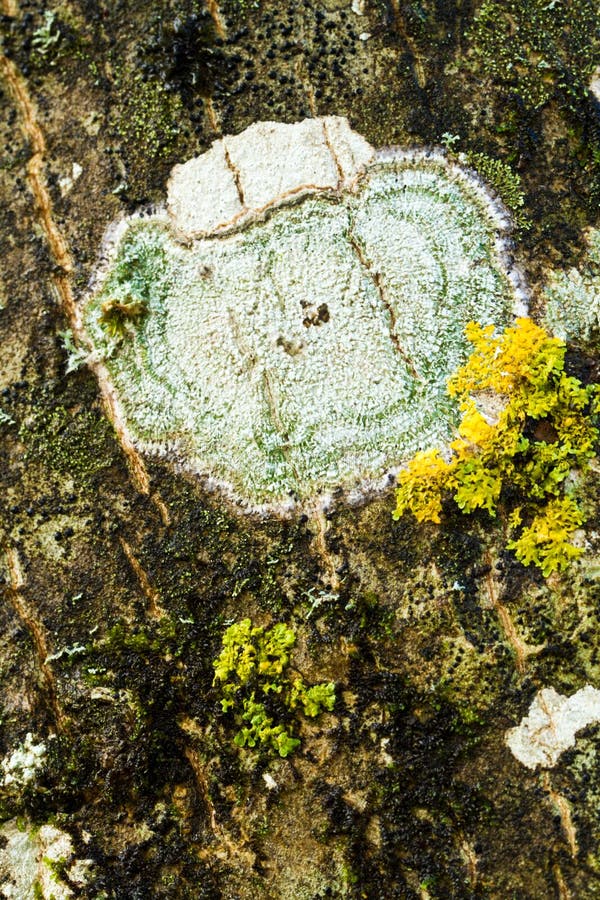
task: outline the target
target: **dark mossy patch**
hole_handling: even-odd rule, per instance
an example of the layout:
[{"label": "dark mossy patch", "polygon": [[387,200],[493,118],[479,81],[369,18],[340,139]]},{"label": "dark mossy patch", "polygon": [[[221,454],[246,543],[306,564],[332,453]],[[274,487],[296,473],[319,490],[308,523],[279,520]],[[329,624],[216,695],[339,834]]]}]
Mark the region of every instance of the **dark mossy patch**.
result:
[{"label": "dark mossy patch", "polygon": [[180,159],[183,151],[184,156],[194,155],[195,147],[187,121],[187,113],[178,95],[168,91],[160,79],[153,77],[144,77],[135,69],[124,68],[116,75],[114,88],[116,95],[112,120],[120,157],[123,161],[126,175],[118,190],[129,202],[138,205],[151,199],[165,182],[174,163]]},{"label": "dark mossy patch", "polygon": [[98,412],[82,409],[67,409],[62,406],[58,406],[49,411],[43,413],[29,424],[21,427],[20,436],[27,448],[28,458],[31,462],[43,461],[44,465],[62,475],[86,476],[91,477],[114,464],[118,452],[115,445],[114,434],[105,419]]}]

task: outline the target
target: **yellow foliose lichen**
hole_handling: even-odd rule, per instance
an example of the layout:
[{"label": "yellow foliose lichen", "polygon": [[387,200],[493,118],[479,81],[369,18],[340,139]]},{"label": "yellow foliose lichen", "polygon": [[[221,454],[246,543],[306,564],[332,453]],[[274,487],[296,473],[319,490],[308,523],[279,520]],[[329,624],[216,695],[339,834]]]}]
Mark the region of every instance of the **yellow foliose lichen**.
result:
[{"label": "yellow foliose lichen", "polygon": [[[584,521],[584,514],[565,487],[566,478],[575,470],[585,471],[599,436],[595,421],[598,386],[586,385],[564,371],[566,344],[523,316],[501,334],[492,326],[470,322],[465,333],[474,349],[467,361],[448,381],[448,393],[457,399],[462,416],[457,438],[450,443],[451,459],[445,460],[437,448],[419,452],[399,474],[394,518],[410,510],[419,521],[441,522],[442,501],[450,495],[464,514],[483,508],[493,517],[502,503],[512,537],[508,545],[524,565],[536,564],[546,576],[565,567],[583,551],[569,540]],[[520,495],[518,504],[502,498],[505,486]]]}]

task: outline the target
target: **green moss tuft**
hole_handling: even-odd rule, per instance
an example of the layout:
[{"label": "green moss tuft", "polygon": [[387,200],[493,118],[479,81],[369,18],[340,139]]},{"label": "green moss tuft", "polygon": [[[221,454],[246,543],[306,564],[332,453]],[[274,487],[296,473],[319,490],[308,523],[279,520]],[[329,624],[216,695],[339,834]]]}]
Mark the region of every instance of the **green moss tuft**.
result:
[{"label": "green moss tuft", "polygon": [[524,230],[531,228],[531,223],[523,211],[525,200],[520,177],[509,165],[501,160],[493,158],[483,153],[471,152],[465,154],[466,162],[476,170],[485,181],[489,183],[511,213],[517,228]]},{"label": "green moss tuft", "polygon": [[558,94],[574,108],[581,99],[594,69],[600,61],[600,35],[598,31],[597,5],[591,0],[580,0],[576,3],[538,0],[484,0],[468,33],[473,61],[477,61],[487,75],[530,110],[539,109]]},{"label": "green moss tuft", "polygon": [[335,703],[335,687],[333,683],[322,683],[308,688],[301,678],[295,678],[292,684],[287,671],[296,637],[292,629],[281,622],[266,630],[261,626],[252,626],[251,619],[245,619],[230,626],[224,633],[221,653],[214,662],[215,682],[221,684],[221,706],[224,711],[231,711],[239,728],[233,742],[238,746],[251,748],[262,745],[272,749],[285,758],[300,745],[300,740],[292,735],[292,725],[288,723],[274,724],[277,718],[301,707],[306,716],[314,718],[324,710],[332,711]]}]

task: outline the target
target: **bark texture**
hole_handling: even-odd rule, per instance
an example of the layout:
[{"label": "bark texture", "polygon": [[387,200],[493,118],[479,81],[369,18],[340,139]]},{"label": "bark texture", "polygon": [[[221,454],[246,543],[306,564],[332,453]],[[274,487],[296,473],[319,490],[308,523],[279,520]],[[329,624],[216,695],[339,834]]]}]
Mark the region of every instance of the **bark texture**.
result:
[{"label": "bark texture", "polygon": [[[121,433],[88,365],[74,368],[68,333],[94,265],[104,230],[117,216],[163,199],[169,169],[258,120],[296,121],[311,115],[342,115],[375,146],[449,144],[466,155],[516,215],[514,253],[532,288],[534,313],[541,313],[545,272],[577,265],[584,252],[582,229],[599,223],[600,121],[598,102],[588,86],[600,61],[599,18],[595,2],[368,0],[308,2],[65,0],[51,4],[3,0],[0,105],[0,410],[0,680],[1,686],[0,895],[27,898],[308,898],[600,898],[598,726],[591,722],[553,767],[532,770],[515,758],[505,741],[543,687],[569,697],[587,685],[600,687],[598,482],[594,463],[585,484],[586,554],[566,575],[547,579],[506,552],[502,519],[447,513],[441,526],[418,526],[408,517],[392,522],[393,491],[355,508],[336,502],[329,511],[286,518],[250,516],[167,463],[141,457]],[[298,724],[303,746],[287,759],[239,748],[213,685],[213,665],[227,624],[246,617],[261,625],[284,621],[298,636],[293,664],[309,682],[336,682],[334,712]],[[598,380],[597,340],[569,350],[569,368],[584,381]],[[43,764],[28,774],[13,753],[44,744]],[[32,862],[20,875],[15,858]]]}]

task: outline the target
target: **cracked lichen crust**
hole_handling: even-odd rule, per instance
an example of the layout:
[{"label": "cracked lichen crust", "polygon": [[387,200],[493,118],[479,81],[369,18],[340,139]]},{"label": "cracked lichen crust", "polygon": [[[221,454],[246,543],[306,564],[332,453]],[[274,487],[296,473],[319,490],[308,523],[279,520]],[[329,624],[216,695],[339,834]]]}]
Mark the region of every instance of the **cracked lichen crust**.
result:
[{"label": "cracked lichen crust", "polygon": [[374,150],[365,139],[351,130],[346,120],[340,117],[329,116],[304,120],[293,125],[273,122],[257,122],[238,135],[225,137],[215,142],[208,152],[183,164],[175,166],[169,180],[167,205],[173,226],[185,238],[195,238],[233,230],[259,214],[298,198],[320,191],[337,191],[350,186],[358,173],[374,157]]},{"label": "cracked lichen crust", "polygon": [[[508,267],[499,235],[507,223],[500,209],[473,178],[440,155],[391,151],[376,154],[339,119],[325,127],[318,121],[283,127],[287,141],[276,141],[270,165],[282,171],[257,180],[249,204],[253,145],[257,154],[269,152],[263,130],[254,127],[209,153],[220,160],[211,180],[206,158],[186,164],[193,176],[186,195],[181,165],[171,181],[168,210],[122,221],[113,234],[105,265],[83,307],[83,323],[96,355],[102,358],[127,431],[140,449],[166,455],[224,487],[243,504],[260,507],[301,502],[339,486],[352,491],[374,485],[420,447],[446,442],[456,413],[444,390],[447,377],[466,357],[464,326],[470,320],[503,324],[518,305],[518,278]],[[219,171],[235,184],[243,214],[233,232],[228,224],[231,211],[219,208]],[[200,197],[215,197],[215,217],[199,225]],[[284,146],[293,146],[294,128],[305,151],[277,156]],[[313,154],[319,139],[322,167],[302,154]],[[227,143],[236,150],[236,164],[222,152]],[[298,173],[295,193],[290,160]],[[257,170],[271,172],[262,157]]]}]

